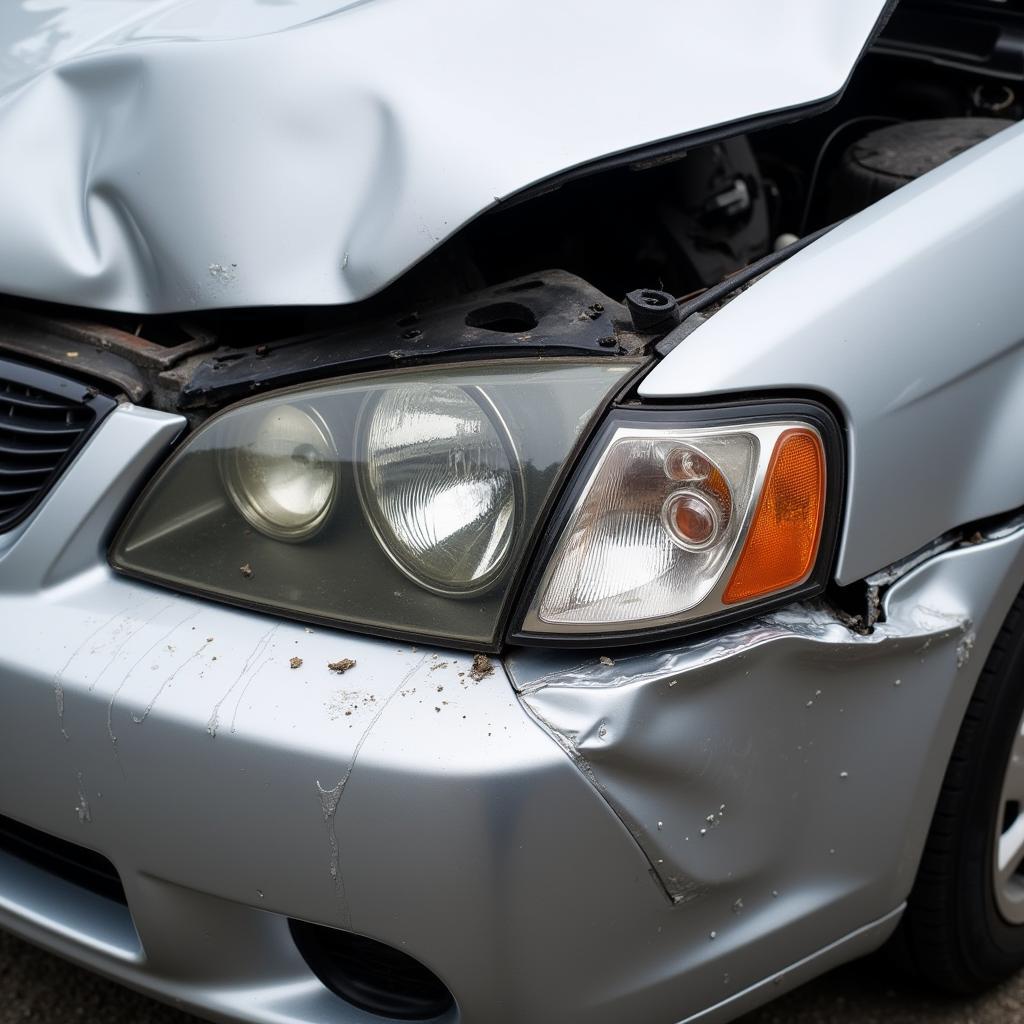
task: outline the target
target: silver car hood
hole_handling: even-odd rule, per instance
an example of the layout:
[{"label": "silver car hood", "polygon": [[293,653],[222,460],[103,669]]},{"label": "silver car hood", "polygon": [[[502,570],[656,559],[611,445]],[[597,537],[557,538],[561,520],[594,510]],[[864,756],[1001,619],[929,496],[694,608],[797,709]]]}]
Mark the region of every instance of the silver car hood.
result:
[{"label": "silver car hood", "polygon": [[494,202],[590,162],[725,124],[826,99],[840,91],[885,7],[885,0],[632,0],[350,0],[4,0],[0,19],[0,292],[85,306],[148,313],[256,305],[352,303],[377,291]]}]

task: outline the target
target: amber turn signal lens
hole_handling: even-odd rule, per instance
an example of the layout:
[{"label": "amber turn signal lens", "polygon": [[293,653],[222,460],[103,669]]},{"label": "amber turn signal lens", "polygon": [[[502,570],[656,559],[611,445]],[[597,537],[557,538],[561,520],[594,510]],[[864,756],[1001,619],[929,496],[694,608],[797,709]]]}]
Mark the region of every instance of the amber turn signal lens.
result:
[{"label": "amber turn signal lens", "polygon": [[809,574],[814,564],[821,537],[825,503],[825,457],[820,437],[811,429],[795,428],[783,433],[777,440],[758,505],[741,555],[722,599],[724,604],[732,604],[772,593],[799,583]]}]

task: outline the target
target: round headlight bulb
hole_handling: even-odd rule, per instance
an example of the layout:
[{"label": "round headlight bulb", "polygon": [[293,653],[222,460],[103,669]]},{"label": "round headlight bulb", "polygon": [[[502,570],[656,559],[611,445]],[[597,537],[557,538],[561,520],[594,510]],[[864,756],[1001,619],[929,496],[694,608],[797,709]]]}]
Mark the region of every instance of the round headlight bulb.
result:
[{"label": "round headlight bulb", "polygon": [[246,431],[244,442],[224,453],[223,473],[228,492],[239,511],[252,526],[275,539],[297,541],[309,537],[323,524],[333,504],[337,488],[337,455],[330,433],[318,415],[293,405],[278,405],[266,411],[256,423]]},{"label": "round headlight bulb", "polygon": [[694,490],[683,490],[672,494],[666,499],[662,511],[662,520],[670,538],[676,545],[686,550],[696,552],[710,548],[718,539],[721,532],[721,512],[712,498]]},{"label": "round headlight bulb", "polygon": [[511,438],[495,407],[479,389],[425,384],[396,385],[369,397],[362,417],[359,489],[366,517],[385,553],[409,578],[427,589],[455,597],[478,593],[492,583],[509,556],[519,525],[520,469]]}]

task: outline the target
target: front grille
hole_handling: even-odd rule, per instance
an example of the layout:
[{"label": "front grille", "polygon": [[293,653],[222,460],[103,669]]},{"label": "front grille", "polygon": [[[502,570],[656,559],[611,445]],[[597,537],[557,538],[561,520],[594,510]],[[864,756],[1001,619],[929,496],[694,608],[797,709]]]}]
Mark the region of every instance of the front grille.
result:
[{"label": "front grille", "polygon": [[121,904],[127,903],[121,881],[112,863],[100,854],[39,831],[7,817],[0,816],[0,850],[60,878]]},{"label": "front grille", "polygon": [[8,530],[25,517],[45,495],[102,417],[114,407],[114,403],[82,383],[6,360],[0,360],[0,531]]}]

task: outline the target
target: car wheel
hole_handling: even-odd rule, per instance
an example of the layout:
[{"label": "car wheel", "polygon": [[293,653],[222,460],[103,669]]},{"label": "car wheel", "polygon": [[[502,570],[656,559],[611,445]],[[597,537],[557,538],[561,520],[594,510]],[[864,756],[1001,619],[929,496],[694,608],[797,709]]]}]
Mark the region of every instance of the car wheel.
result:
[{"label": "car wheel", "polygon": [[961,993],[975,992],[990,986],[1024,966],[1024,594],[1018,595],[990,653],[965,716],[944,781],[919,870],[905,914],[893,943],[898,959],[938,987]]}]

